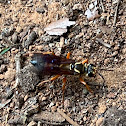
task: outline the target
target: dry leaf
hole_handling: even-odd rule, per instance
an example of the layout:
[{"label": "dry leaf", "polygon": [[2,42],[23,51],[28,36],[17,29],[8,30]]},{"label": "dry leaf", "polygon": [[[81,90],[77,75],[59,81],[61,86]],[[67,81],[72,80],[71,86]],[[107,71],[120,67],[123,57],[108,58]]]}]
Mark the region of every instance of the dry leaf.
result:
[{"label": "dry leaf", "polygon": [[[88,9],[85,11],[85,15],[87,16],[88,20],[94,20],[96,18],[100,17],[99,13],[98,15],[98,10],[96,6],[97,6],[97,1],[98,0],[94,1],[95,2],[90,4]],[[91,11],[91,9],[92,9],[92,10]]]},{"label": "dry leaf", "polygon": [[53,22],[47,26],[44,30],[44,32],[45,30],[47,34],[48,33],[50,35],[62,35],[62,34],[67,32],[67,26],[70,26],[75,24],[75,21],[69,21],[69,19],[68,18],[64,18],[62,19],[61,19],[57,21]]},{"label": "dry leaf", "polygon": [[85,15],[87,16],[88,20],[92,20],[101,16],[98,14],[98,12],[97,8],[94,8],[92,12],[90,9],[88,9],[86,10]]}]

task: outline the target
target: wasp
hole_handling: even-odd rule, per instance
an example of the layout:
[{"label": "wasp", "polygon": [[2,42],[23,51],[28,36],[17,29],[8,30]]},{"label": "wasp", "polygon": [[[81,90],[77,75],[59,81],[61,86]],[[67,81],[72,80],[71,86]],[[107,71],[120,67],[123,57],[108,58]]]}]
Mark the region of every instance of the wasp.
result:
[{"label": "wasp", "polygon": [[[75,60],[70,59],[70,52],[68,52],[66,58],[65,57],[57,56],[52,52],[48,52],[44,53],[33,53],[31,61],[30,61],[32,65],[36,68],[37,72],[39,72],[39,74],[46,75],[55,75],[55,76],[48,80],[43,81],[42,83],[55,80],[59,77],[63,75],[79,75],[79,79],[82,84],[84,84],[89,92],[93,92],[90,88],[82,78],[82,76],[95,77],[96,73],[96,69],[95,65],[88,63],[88,61],[87,59],[81,62],[75,62]],[[62,89],[63,93],[63,102],[64,100],[64,93],[66,82],[66,77],[64,77],[63,80],[63,85]]]}]

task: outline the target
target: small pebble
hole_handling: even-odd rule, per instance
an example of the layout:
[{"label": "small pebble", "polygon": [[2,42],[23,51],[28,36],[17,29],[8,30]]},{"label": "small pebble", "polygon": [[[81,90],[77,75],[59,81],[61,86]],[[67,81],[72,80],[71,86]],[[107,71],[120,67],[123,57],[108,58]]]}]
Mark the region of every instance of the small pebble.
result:
[{"label": "small pebble", "polygon": [[67,98],[64,102],[64,109],[68,109],[66,108],[70,107],[70,102]]},{"label": "small pebble", "polygon": [[117,105],[116,102],[113,102],[112,105],[115,106]]},{"label": "small pebble", "polygon": [[0,34],[0,42],[2,39],[2,34]]},{"label": "small pebble", "polygon": [[78,3],[73,6],[73,10],[79,9],[77,10],[82,10],[83,8],[82,4]]},{"label": "small pebble", "polygon": [[106,106],[104,105],[100,105],[99,108],[98,112],[101,114],[105,112],[106,110]]},{"label": "small pebble", "polygon": [[110,45],[113,46],[116,44],[112,41],[110,41]]},{"label": "small pebble", "polygon": [[119,46],[115,46],[114,49],[115,51],[119,50]]},{"label": "small pebble", "polygon": [[83,121],[86,121],[87,119],[86,115],[85,117],[84,115]]},{"label": "small pebble", "polygon": [[85,95],[89,92],[88,91],[85,87],[83,90],[83,95]]},{"label": "small pebble", "polygon": [[8,70],[5,74],[5,79],[6,79],[10,82],[14,80],[16,73],[15,69],[9,68],[8,69]]},{"label": "small pebble", "polygon": [[50,107],[54,106],[54,103],[52,101],[49,106]]},{"label": "small pebble", "polygon": [[36,8],[36,10],[38,13],[42,13],[42,14],[46,11],[42,8]]},{"label": "small pebble", "polygon": [[58,107],[60,105],[59,102],[56,102],[56,107]]},{"label": "small pebble", "polygon": [[12,41],[13,43],[17,43],[18,39],[17,33],[14,33],[12,36]]},{"label": "small pebble", "polygon": [[41,45],[37,46],[37,49],[40,51],[44,50],[43,49],[43,47],[44,46]]},{"label": "small pebble", "polygon": [[7,66],[3,64],[0,66],[0,73],[2,73],[6,71],[7,70]]},{"label": "small pebble", "polygon": [[10,102],[10,108],[14,108],[14,104],[15,105],[13,101],[11,104]]},{"label": "small pebble", "polygon": [[45,35],[42,35],[41,38],[42,41],[45,42],[50,42],[52,39],[52,37],[48,35],[49,36]]},{"label": "small pebble", "polygon": [[2,74],[0,74],[0,80],[4,79],[4,75]]},{"label": "small pebble", "polygon": [[11,51],[12,54],[16,54],[19,50],[15,48],[12,48]]},{"label": "small pebble", "polygon": [[49,47],[52,48],[54,45],[54,43],[49,43]]},{"label": "small pebble", "polygon": [[108,58],[104,60],[104,64],[106,65],[110,62],[110,58]]},{"label": "small pebble", "polygon": [[4,0],[0,0],[0,3],[6,3],[8,1]]},{"label": "small pebble", "polygon": [[104,117],[100,118],[96,121],[96,126],[101,126],[104,119]]},{"label": "small pebble", "polygon": [[123,54],[126,54],[126,48],[123,48],[122,51]]},{"label": "small pebble", "polygon": [[16,29],[16,30],[19,34],[22,30],[22,27],[21,26],[17,26]]},{"label": "small pebble", "polygon": [[25,95],[24,99],[24,103],[28,98],[30,96],[26,95]]},{"label": "small pebble", "polygon": [[118,53],[118,51],[114,51],[112,55],[112,56],[116,56]]},{"label": "small pebble", "polygon": [[52,106],[51,108],[52,112],[56,112],[57,108],[56,106]]},{"label": "small pebble", "polygon": [[93,122],[92,124],[91,122],[90,126],[94,126]]},{"label": "small pebble", "polygon": [[114,99],[116,98],[117,94],[116,94],[112,92],[110,92],[107,96],[107,98]]},{"label": "small pebble", "polygon": [[37,35],[35,31],[32,31],[29,36],[28,36],[26,41],[24,42],[23,46],[28,48],[30,44],[31,45],[37,38]]},{"label": "small pebble", "polygon": [[92,123],[96,123],[97,119],[97,117],[95,117],[92,121]]},{"label": "small pebble", "polygon": [[73,32],[69,34],[68,37],[69,38],[73,38],[74,37],[74,33]]},{"label": "small pebble", "polygon": [[42,96],[42,101],[48,100],[46,99],[48,98],[44,96],[43,98]]},{"label": "small pebble", "polygon": [[7,90],[6,99],[9,99],[13,96],[14,92],[12,89],[8,89],[10,90]]},{"label": "small pebble", "polygon": [[93,9],[94,7],[93,3],[92,2],[89,6],[89,9]]},{"label": "small pebble", "polygon": [[82,108],[81,113],[86,114],[88,112],[87,109],[83,109]]},{"label": "small pebble", "polygon": [[26,126],[36,126],[38,124],[34,121],[32,121]]}]

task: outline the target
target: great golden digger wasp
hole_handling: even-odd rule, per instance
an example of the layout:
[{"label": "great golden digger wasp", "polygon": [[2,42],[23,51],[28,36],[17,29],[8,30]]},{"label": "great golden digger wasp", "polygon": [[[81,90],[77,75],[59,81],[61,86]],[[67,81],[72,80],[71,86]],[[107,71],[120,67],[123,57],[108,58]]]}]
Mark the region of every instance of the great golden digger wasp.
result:
[{"label": "great golden digger wasp", "polygon": [[[75,62],[75,60],[69,59],[70,57],[70,51],[67,55],[65,59],[65,57],[56,56],[53,52],[48,52],[44,53],[33,53],[31,61],[32,66],[33,64],[39,74],[44,75],[57,75],[48,80],[42,81],[40,84],[50,81],[52,81],[56,79],[62,75],[79,75],[79,79],[82,84],[84,84],[89,92],[93,92],[90,88],[82,78],[83,74],[84,76],[93,77],[96,75],[96,68],[93,64],[89,64],[87,59],[81,62]],[[64,77],[63,80],[63,85],[62,89],[63,93],[63,102],[64,100],[64,93],[66,82],[66,77]]]}]

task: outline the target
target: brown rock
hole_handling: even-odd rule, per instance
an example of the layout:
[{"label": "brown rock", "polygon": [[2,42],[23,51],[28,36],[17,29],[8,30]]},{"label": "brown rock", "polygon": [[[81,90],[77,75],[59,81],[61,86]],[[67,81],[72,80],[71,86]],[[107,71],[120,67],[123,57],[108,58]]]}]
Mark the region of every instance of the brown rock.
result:
[{"label": "brown rock", "polygon": [[56,106],[52,106],[51,108],[52,112],[56,112],[57,108]]},{"label": "brown rock", "polygon": [[8,67],[8,71],[5,73],[5,77],[4,78],[8,80],[10,82],[14,80],[16,72],[15,69],[9,68]]},{"label": "brown rock", "polygon": [[59,113],[55,112],[54,113],[46,111],[42,111],[41,113],[33,115],[33,119],[36,121],[47,120],[45,121],[55,122],[59,122],[60,123],[65,121],[65,120]]},{"label": "brown rock", "polygon": [[106,110],[106,106],[104,105],[100,105],[99,108],[98,112],[101,114],[105,112]]}]

